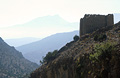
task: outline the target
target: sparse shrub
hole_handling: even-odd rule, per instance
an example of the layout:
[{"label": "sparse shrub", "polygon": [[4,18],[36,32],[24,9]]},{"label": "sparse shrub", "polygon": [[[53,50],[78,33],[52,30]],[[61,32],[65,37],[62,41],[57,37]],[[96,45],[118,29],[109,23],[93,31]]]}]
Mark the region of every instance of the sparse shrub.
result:
[{"label": "sparse shrub", "polygon": [[98,35],[95,35],[94,38],[95,41],[99,40],[98,39]]},{"label": "sparse shrub", "polygon": [[96,41],[100,41],[101,42],[107,39],[107,38],[106,34],[98,34],[94,36],[94,40]]},{"label": "sparse shrub", "polygon": [[108,41],[109,42],[107,42],[100,44],[96,44],[94,48],[94,53],[90,54],[89,60],[90,59],[94,61],[92,62],[96,61],[99,61],[99,58],[102,59],[108,58],[109,60],[111,57],[111,52],[115,50],[116,48],[113,46],[117,43],[112,43]]},{"label": "sparse shrub", "polygon": [[94,46],[93,53],[90,53],[89,58],[91,62],[89,63],[92,65],[91,69],[92,67],[92,72],[95,77],[96,75],[96,78],[108,78],[108,74],[112,72],[109,71],[111,71],[110,67],[111,69],[111,62],[113,58],[114,58],[116,57],[112,54],[118,49],[114,46],[116,46],[116,43],[108,41],[109,42],[100,43],[102,44],[97,44]]},{"label": "sparse shrub", "polygon": [[73,39],[74,39],[75,42],[79,40],[79,36],[75,35]]}]

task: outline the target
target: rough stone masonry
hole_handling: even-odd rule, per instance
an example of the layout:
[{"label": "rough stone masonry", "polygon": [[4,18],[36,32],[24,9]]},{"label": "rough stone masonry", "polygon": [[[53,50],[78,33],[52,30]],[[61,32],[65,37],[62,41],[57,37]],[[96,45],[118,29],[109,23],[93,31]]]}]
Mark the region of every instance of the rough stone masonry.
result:
[{"label": "rough stone masonry", "polygon": [[114,18],[113,14],[103,15],[98,15],[94,14],[94,15],[89,14],[85,14],[83,18],[80,19],[80,36],[81,36],[87,33],[90,33],[96,30],[97,29],[101,28],[102,27],[110,26],[114,24]]}]

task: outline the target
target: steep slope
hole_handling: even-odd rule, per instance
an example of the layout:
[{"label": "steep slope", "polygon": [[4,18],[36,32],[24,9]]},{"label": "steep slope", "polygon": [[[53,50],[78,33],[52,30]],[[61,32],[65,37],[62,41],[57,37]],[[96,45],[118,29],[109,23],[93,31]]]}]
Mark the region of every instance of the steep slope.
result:
[{"label": "steep slope", "polygon": [[23,76],[30,73],[31,72],[38,67],[38,65],[27,60],[23,57],[22,53],[18,52],[15,48],[10,46],[3,41],[1,37],[0,40],[0,78],[22,78],[22,76]]},{"label": "steep slope", "polygon": [[23,53],[24,57],[33,62],[35,62],[39,64],[39,62],[42,58],[43,55],[44,57],[46,53],[50,51],[52,51],[56,49],[59,49],[68,42],[72,41],[73,40],[73,36],[78,35],[79,32],[78,31],[74,31],[72,32],[60,33],[52,35],[43,39],[39,41],[24,45],[16,48],[17,50]]},{"label": "steep slope", "polygon": [[[29,78],[120,78],[120,74],[119,76],[120,70],[120,21],[119,23],[113,26],[109,26],[105,28],[100,28],[102,29],[97,30],[92,33],[84,35],[76,42],[70,42],[68,47],[68,44],[64,46],[64,50],[60,51],[58,51],[58,53],[57,57],[53,60],[45,63],[39,68],[33,72],[31,73],[31,77]],[[102,37],[102,34],[105,34],[105,36],[103,35]],[[96,35],[98,36],[95,36]]]}]

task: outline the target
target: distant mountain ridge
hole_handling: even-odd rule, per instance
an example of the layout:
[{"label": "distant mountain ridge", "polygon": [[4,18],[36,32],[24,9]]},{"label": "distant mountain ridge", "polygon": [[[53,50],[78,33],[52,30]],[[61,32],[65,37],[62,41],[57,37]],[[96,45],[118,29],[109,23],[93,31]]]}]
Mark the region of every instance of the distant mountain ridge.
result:
[{"label": "distant mountain ridge", "polygon": [[10,39],[5,39],[5,42],[11,46],[17,47],[23,45],[34,42],[40,40],[40,38],[27,37],[26,38],[22,38]]},{"label": "distant mountain ridge", "polygon": [[[50,16],[49,14],[48,16],[38,17],[38,18],[34,19],[31,21],[27,23],[25,23],[26,26],[28,26],[28,25],[33,26],[33,27],[36,26],[37,27],[37,26],[40,26],[40,25],[43,26],[46,25],[46,23],[49,24],[49,27],[50,25],[56,25],[57,26],[57,25],[65,25],[65,24],[68,24],[69,22],[65,21],[63,18],[60,17],[59,15]],[[34,26],[33,25],[34,25]]]},{"label": "distant mountain ridge", "polygon": [[43,55],[44,57],[46,53],[50,51],[52,51],[58,49],[59,49],[67,43],[71,41],[72,41],[74,36],[79,34],[79,33],[78,29],[77,31],[62,33],[58,33],[47,37],[39,41],[38,41],[28,44],[22,46],[16,47],[17,50],[23,53],[24,57],[33,62],[35,62],[39,64],[39,62],[42,58]]},{"label": "distant mountain ridge", "polygon": [[18,52],[14,47],[12,47],[5,43],[3,39],[1,37],[0,39],[0,78],[21,78],[25,75],[28,74],[38,67],[38,65],[27,60],[23,57],[22,53]]},{"label": "distant mountain ridge", "polygon": [[[20,38],[27,37],[31,37],[44,38],[53,34],[58,33],[64,32],[68,32],[76,30],[80,29],[79,28],[79,24],[80,23],[76,22],[71,23],[65,20],[58,15],[54,15],[52,16],[48,15],[48,16],[39,17],[23,24],[20,24],[8,27],[2,28],[0,28],[0,35],[4,38],[6,38],[6,34],[8,34],[7,37],[8,35],[9,39],[13,37],[17,38],[20,37],[18,38],[22,37]],[[117,23],[120,19],[120,13],[114,13],[114,23]]]},{"label": "distant mountain ridge", "polygon": [[62,18],[58,15],[53,15],[55,16],[47,16],[39,17],[30,21],[26,23],[12,26],[3,28],[0,29],[0,33],[3,33],[1,34],[0,34],[1,36],[5,36],[5,34],[9,34],[9,37],[17,37],[15,38],[20,37],[31,37],[44,38],[48,36],[56,33],[66,32],[75,31],[73,30],[78,30],[79,26],[79,23],[77,22],[72,23],[68,22]]}]

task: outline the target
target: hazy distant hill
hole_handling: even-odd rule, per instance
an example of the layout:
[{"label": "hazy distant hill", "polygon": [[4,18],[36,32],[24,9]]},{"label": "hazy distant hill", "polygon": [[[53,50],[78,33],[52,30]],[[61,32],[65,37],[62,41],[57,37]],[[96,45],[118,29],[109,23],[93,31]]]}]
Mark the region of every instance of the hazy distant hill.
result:
[{"label": "hazy distant hill", "polygon": [[78,22],[72,23],[68,22],[62,18],[58,15],[53,15],[55,16],[47,16],[39,17],[28,22],[23,24],[11,26],[10,27],[2,28],[0,30],[0,35],[6,36],[4,35],[8,34],[9,37],[32,37],[43,38],[53,34],[63,32],[67,32],[77,30],[79,29],[79,24]]},{"label": "hazy distant hill", "polygon": [[3,41],[1,37],[0,39],[0,78],[22,78],[22,76],[26,74],[31,72],[38,67],[38,65],[27,60],[23,57],[22,53],[18,52],[15,48],[10,46]]},{"label": "hazy distant hill", "polygon": [[5,42],[11,46],[17,47],[23,45],[34,42],[40,40],[40,38],[27,37],[26,38],[22,38],[12,39],[6,39]]},{"label": "hazy distant hill", "polygon": [[[35,37],[42,38],[47,36],[53,34],[61,32],[66,32],[76,30],[80,29],[79,28],[79,24],[78,22],[74,23],[72,23],[68,22],[63,19],[58,15],[53,15],[55,16],[47,16],[39,17],[28,22],[23,24],[13,26],[5,28],[1,28],[0,31],[0,35],[2,36],[3,34],[3,36],[7,34],[12,37]],[[15,39],[5,40],[7,43],[13,46],[19,46],[25,44],[32,42],[35,42],[33,41],[37,39],[32,40],[30,39],[24,38],[26,39],[17,39],[17,40]],[[114,23],[117,23],[120,19],[120,13],[114,13]],[[30,42],[28,41],[30,40]]]},{"label": "hazy distant hill", "polygon": [[23,53],[24,57],[28,59],[33,62],[39,63],[39,62],[43,55],[44,57],[46,53],[50,51],[52,51],[58,49],[59,49],[63,46],[68,42],[72,41],[74,36],[79,34],[79,31],[74,31],[72,32],[60,33],[52,35],[43,39],[39,41],[24,45],[16,48],[18,50]]}]

